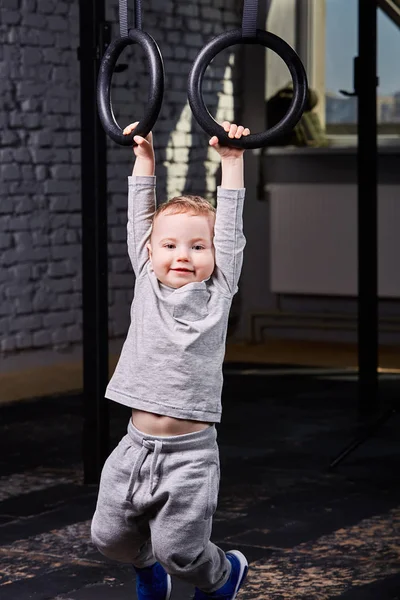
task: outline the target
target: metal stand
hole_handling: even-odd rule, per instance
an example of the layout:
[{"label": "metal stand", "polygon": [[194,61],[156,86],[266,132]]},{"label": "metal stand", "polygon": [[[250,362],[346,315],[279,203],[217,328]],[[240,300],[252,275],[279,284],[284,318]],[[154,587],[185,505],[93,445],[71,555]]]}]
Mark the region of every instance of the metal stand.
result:
[{"label": "metal stand", "polygon": [[[359,365],[358,386],[358,408],[360,420],[365,420],[378,412],[379,399],[378,380],[378,262],[377,223],[378,216],[377,203],[377,117],[376,98],[377,76],[377,6],[374,0],[359,0],[358,5],[359,22],[358,27],[358,56],[355,62],[354,85],[354,93],[358,98],[358,361]],[[367,428],[366,432],[355,440],[330,463],[330,468],[334,467],[363,442],[393,413],[392,409]]]},{"label": "metal stand", "polygon": [[389,418],[398,411],[394,408],[390,408],[381,415],[378,419],[374,421],[366,427],[363,433],[349,444],[330,464],[328,468],[332,469],[340,463],[344,458],[358,447],[365,441],[371,437],[377,430],[389,420]]},{"label": "metal stand", "polygon": [[108,453],[109,434],[108,403],[104,396],[108,378],[108,296],[107,233],[107,176],[106,137],[98,118],[96,98],[97,75],[104,48],[108,42],[107,37],[108,27],[104,20],[105,11],[104,0],[80,0],[80,46],[78,53],[80,64],[81,110],[82,246],[83,336],[83,383],[84,387],[83,400],[83,445],[84,483],[95,483],[99,481],[101,470]]}]

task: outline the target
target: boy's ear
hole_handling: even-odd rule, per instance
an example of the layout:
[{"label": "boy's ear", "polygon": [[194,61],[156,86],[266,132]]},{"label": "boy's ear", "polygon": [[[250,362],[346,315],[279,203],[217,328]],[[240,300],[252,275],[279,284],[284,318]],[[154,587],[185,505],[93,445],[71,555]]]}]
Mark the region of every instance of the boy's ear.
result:
[{"label": "boy's ear", "polygon": [[147,242],[146,245],[147,248],[149,253],[149,257],[151,260],[152,256],[152,252],[151,243],[149,242]]}]

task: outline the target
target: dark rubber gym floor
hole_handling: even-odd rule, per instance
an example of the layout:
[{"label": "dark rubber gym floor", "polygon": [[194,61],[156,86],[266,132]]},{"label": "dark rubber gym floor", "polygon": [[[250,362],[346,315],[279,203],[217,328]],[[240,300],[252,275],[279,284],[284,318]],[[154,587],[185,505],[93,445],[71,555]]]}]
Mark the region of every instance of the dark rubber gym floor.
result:
[{"label": "dark rubber gym floor", "polygon": [[[355,376],[326,371],[263,365],[237,364],[225,366],[222,423],[217,426],[221,461],[221,483],[219,503],[214,522],[212,540],[225,550],[239,549],[247,556],[250,566],[248,578],[237,600],[400,600],[400,416],[396,412],[368,439],[333,470],[329,470],[329,464],[357,433],[357,384]],[[81,396],[63,396],[19,402],[0,407],[0,600],[109,600],[136,599],[132,568],[104,559],[90,543],[89,530],[97,493],[97,485],[84,485],[81,458]],[[381,411],[397,403],[400,390],[400,375],[382,375],[380,385]],[[110,402],[112,448],[125,433],[130,410]],[[192,588],[174,579],[172,600],[189,600],[194,592]]]}]

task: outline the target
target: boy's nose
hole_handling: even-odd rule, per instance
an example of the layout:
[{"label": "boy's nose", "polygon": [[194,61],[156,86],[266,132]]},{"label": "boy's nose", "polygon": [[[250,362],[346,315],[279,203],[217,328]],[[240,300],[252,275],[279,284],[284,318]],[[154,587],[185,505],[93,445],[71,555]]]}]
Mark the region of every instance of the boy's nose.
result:
[{"label": "boy's nose", "polygon": [[180,249],[178,253],[177,261],[188,261],[189,259],[189,254],[187,250],[185,249]]}]

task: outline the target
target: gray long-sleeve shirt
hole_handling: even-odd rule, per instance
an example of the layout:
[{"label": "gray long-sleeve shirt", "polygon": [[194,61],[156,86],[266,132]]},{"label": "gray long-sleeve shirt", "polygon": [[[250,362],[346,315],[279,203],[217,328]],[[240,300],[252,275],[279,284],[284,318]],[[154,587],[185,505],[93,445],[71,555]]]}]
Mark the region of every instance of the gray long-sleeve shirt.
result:
[{"label": "gray long-sleeve shirt", "polygon": [[222,365],[224,357],[229,313],[233,297],[238,290],[238,282],[242,266],[245,243],[242,219],[245,189],[233,190],[217,188],[217,209],[214,233],[215,269],[210,278],[200,282],[193,282],[176,289],[164,285],[156,278],[150,262],[146,245],[150,235],[152,218],[155,208],[155,177],[133,176],[128,178],[129,187],[128,202],[128,251],[136,278],[129,330],[117,366],[106,390],[106,397],[133,408],[177,418],[213,422],[221,422]]}]

